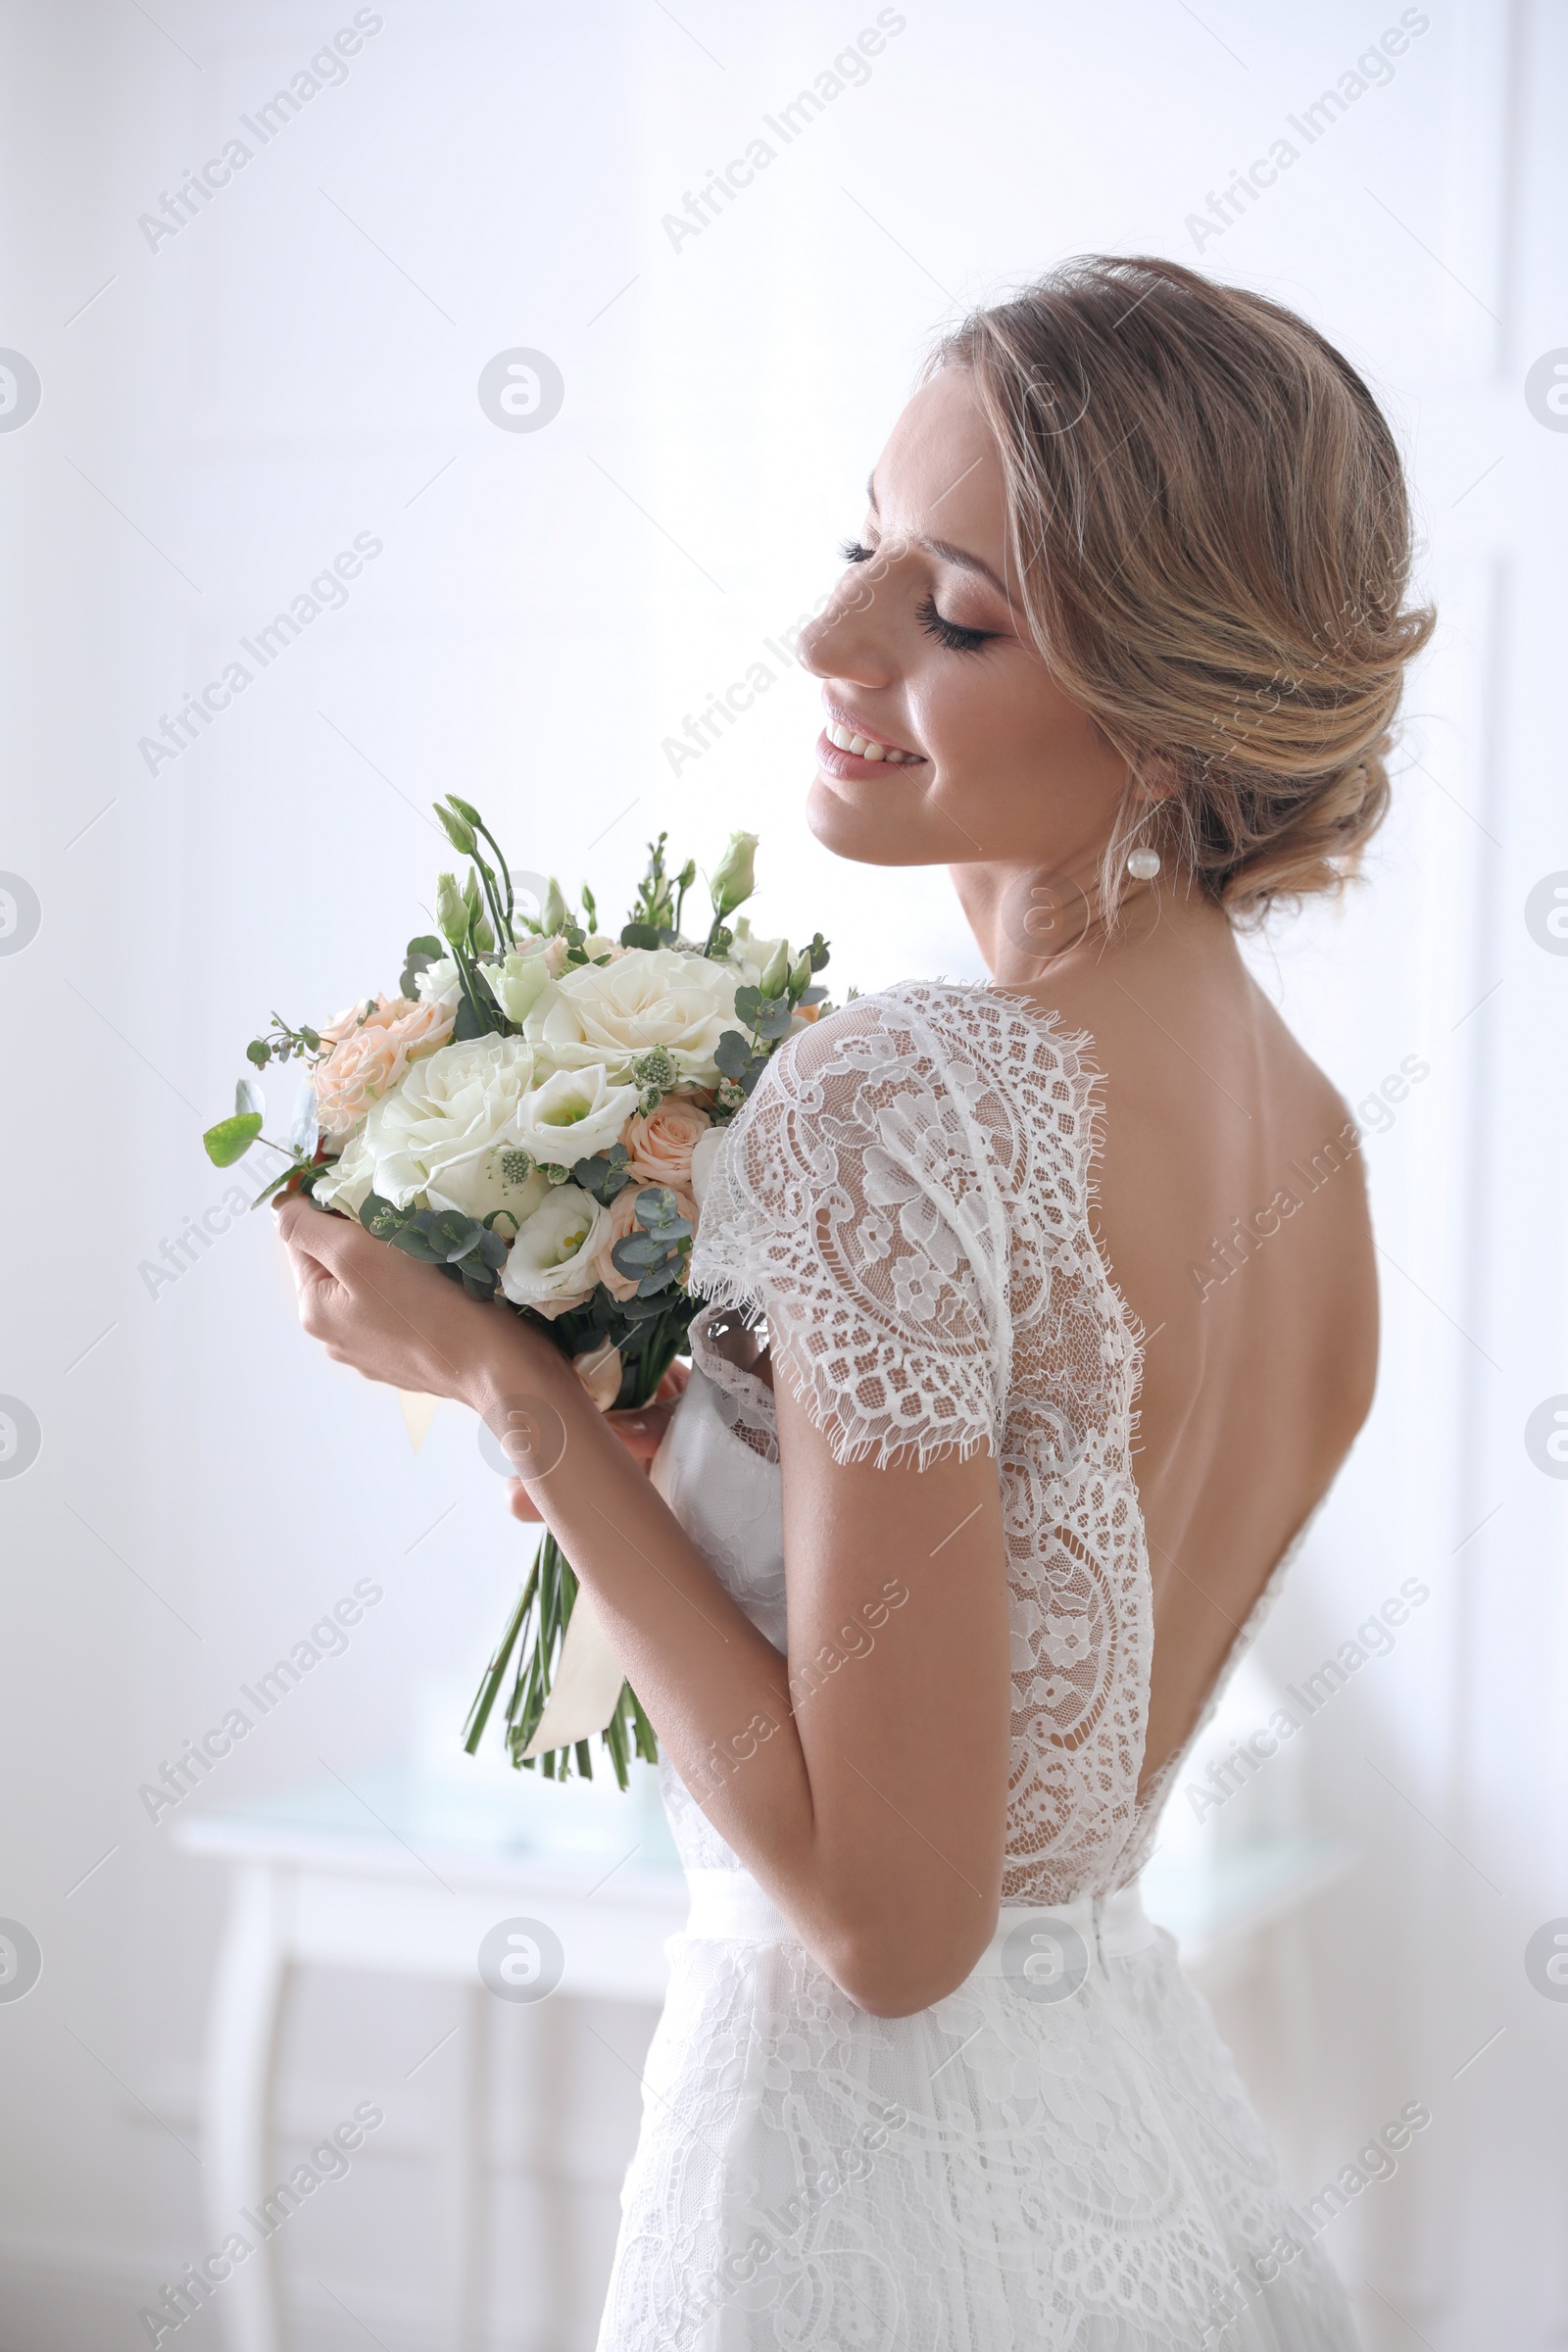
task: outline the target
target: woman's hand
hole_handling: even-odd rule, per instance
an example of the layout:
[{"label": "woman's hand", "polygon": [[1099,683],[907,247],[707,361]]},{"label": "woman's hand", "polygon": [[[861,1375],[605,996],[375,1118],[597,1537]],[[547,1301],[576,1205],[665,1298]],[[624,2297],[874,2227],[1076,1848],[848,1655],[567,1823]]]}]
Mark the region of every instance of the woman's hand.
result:
[{"label": "woman's hand", "polygon": [[301,1325],[337,1361],[351,1365],[366,1377],[407,1390],[453,1397],[485,1414],[500,1391],[524,1385],[548,1395],[569,1370],[559,1350],[508,1309],[469,1298],[447,1275],[373,1238],[348,1219],[316,1208],[298,1196],[285,1200],[277,1216],[278,1231],[289,1252],[298,1294]]},{"label": "woman's hand", "polygon": [[[604,1425],[617,1437],[625,1449],[649,1471],[689,1377],[689,1366],[677,1360],[665,1373],[652,1402],[648,1406],[607,1412]],[[522,1480],[509,1481],[508,1492],[510,1509],[521,1522],[539,1524],[544,1516],[536,1507]]]}]

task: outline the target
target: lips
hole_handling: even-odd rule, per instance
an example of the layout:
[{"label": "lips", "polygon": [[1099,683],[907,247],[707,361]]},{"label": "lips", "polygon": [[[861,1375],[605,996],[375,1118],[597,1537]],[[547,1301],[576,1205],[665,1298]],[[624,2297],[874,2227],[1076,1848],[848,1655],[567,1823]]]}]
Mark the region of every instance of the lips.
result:
[{"label": "lips", "polygon": [[818,743],[818,755],[833,773],[850,774],[881,765],[894,767],[924,764],[924,757],[906,748],[824,696],[828,716]]}]

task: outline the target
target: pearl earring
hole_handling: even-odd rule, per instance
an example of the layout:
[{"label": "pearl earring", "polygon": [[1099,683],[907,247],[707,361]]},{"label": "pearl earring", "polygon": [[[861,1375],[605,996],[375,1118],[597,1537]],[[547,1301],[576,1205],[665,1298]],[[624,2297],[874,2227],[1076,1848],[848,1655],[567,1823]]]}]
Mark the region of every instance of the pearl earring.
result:
[{"label": "pearl earring", "polygon": [[1126,861],[1127,871],[1136,879],[1143,881],[1152,880],[1160,871],[1161,859],[1158,851],[1151,847],[1140,847],[1129,855]]}]

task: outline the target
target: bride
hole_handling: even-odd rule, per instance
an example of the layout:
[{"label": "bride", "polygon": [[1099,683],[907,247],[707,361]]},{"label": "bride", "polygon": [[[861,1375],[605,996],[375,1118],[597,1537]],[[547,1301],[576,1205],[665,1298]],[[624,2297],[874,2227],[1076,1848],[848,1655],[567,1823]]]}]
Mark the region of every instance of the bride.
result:
[{"label": "bride", "polygon": [[1373,1253],[1353,1123],[1247,970],[1236,929],[1343,878],[1386,808],[1391,719],[1431,617],[1406,606],[1410,524],[1397,451],[1366,385],[1326,341],[1287,309],[1158,260],[1076,261],[947,337],[879,458],[840,591],[799,648],[826,705],[808,820],[829,850],[871,865],[947,864],[993,984],[903,983],[804,1027],[775,1060],[712,1163],[695,1250],[694,1371],[678,1401],[606,1421],[549,1343],[355,1228],[294,1201],[281,1212],[308,1331],[369,1377],[461,1397],[501,1428],[519,1400],[551,1431],[513,1494],[518,1517],[544,1517],[576,1566],[661,1738],[665,1796],[693,1891],[647,2083],[599,2352],[856,2347],[865,2352],[1346,2352],[1353,2323],[1213,2030],[1136,1889],[1172,1778],[1368,1411],[1378,1349]]}]

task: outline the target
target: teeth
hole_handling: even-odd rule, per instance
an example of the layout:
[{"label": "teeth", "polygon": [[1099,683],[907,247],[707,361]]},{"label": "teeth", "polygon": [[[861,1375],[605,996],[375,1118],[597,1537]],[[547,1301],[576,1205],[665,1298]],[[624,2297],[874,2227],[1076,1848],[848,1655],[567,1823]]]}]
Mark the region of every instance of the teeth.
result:
[{"label": "teeth", "polygon": [[884,760],[894,764],[905,763],[913,760],[914,756],[858,735],[835,721],[828,721],[824,730],[830,742],[840,749],[873,762]]}]

